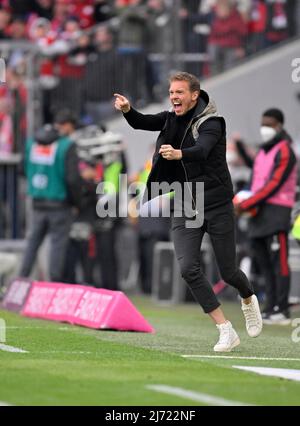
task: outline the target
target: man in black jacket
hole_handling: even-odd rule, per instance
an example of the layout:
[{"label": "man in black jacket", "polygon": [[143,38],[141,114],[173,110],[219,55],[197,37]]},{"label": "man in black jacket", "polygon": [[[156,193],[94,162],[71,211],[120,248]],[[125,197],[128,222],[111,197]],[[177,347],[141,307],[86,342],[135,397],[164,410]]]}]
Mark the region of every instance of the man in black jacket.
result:
[{"label": "man in black jacket", "polygon": [[258,336],[262,329],[262,321],[258,302],[244,273],[236,266],[234,213],[231,199],[233,195],[231,179],[226,162],[226,129],[225,120],[217,114],[216,108],[205,91],[200,90],[200,83],[196,77],[184,72],[173,75],[170,79],[169,93],[173,111],[169,112],[165,111],[154,115],[143,115],[132,108],[129,102],[124,96],[116,94],[115,108],[123,112],[125,118],[133,128],[160,132],[157,142],[152,167],[147,184],[147,188],[151,198],[151,183],[156,182],[179,183],[190,188],[195,222],[200,211],[195,210],[197,195],[197,183],[204,182],[204,222],[199,226],[187,226],[186,216],[173,215],[172,229],[176,255],[180,265],[181,273],[204,312],[209,314],[219,330],[220,338],[213,350],[217,352],[229,352],[241,342],[230,322],[225,317],[209,282],[201,270],[200,257],[200,250],[204,233],[207,232],[210,236],[222,278],[238,290],[242,300],[242,308],[246,321],[247,332],[252,337]]}]

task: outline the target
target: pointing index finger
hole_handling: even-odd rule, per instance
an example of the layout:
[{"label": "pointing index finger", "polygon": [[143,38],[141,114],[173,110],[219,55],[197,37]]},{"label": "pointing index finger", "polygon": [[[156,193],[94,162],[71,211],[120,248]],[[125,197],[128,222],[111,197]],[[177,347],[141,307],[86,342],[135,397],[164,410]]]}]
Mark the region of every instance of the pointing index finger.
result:
[{"label": "pointing index finger", "polygon": [[125,100],[124,96],[120,95],[122,94],[115,93],[114,96],[121,99],[121,100]]}]

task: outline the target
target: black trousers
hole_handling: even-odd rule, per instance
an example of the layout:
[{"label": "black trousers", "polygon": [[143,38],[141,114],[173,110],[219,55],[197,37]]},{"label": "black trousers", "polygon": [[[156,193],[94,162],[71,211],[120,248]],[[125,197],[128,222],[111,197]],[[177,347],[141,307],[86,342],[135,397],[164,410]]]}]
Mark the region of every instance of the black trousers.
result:
[{"label": "black trousers", "polygon": [[96,242],[97,260],[99,263],[101,271],[101,287],[110,290],[119,291],[118,274],[118,265],[116,249],[116,234],[117,230],[115,225],[111,222],[108,219],[106,223],[107,226],[97,230],[96,235]]},{"label": "black trousers", "polygon": [[63,280],[65,260],[72,217],[70,207],[60,207],[62,208],[50,209],[33,209],[31,231],[27,241],[27,245],[20,272],[20,276],[25,277],[29,276],[36,260],[38,251],[46,236],[49,235],[50,239],[49,270],[50,280],[54,282],[60,282]]},{"label": "black trousers", "polygon": [[235,234],[235,217],[232,202],[204,213],[204,224],[198,228],[190,228],[186,227],[186,218],[183,217],[179,218],[173,217],[172,222],[172,232],[176,255],[179,263],[182,276],[191,290],[196,300],[201,306],[206,314],[216,310],[220,305],[207,278],[201,268],[201,245],[205,231],[209,234],[216,259],[222,279],[229,284],[237,289],[242,298],[247,298],[254,294],[250,284],[246,276],[237,266]]},{"label": "black trousers", "polygon": [[262,238],[256,238],[251,240],[251,249],[254,253],[263,276],[265,280],[265,289],[266,297],[264,311],[270,311],[277,305],[281,311],[288,309],[288,299],[290,288],[290,271],[288,263],[288,235],[285,231],[278,234]]},{"label": "black trousers", "polygon": [[[94,259],[90,256],[89,251],[89,240],[78,240],[70,238],[68,242],[66,258],[65,263],[64,274],[64,278],[63,282],[70,284],[81,284],[81,283],[93,285],[94,281],[93,275]],[[77,272],[77,265],[80,265],[82,272],[82,276],[81,280],[79,280]]]}]

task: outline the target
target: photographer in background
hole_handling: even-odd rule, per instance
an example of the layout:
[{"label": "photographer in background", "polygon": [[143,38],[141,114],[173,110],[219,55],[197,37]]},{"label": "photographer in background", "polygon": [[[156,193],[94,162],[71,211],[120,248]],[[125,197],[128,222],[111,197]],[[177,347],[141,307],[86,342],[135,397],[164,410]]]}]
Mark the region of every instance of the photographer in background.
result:
[{"label": "photographer in background", "polygon": [[29,277],[36,258],[38,250],[47,234],[50,238],[49,272],[51,281],[58,282],[62,280],[63,276],[64,263],[72,216],[71,209],[75,202],[75,197],[80,179],[78,165],[78,159],[75,145],[70,137],[71,129],[75,127],[75,123],[70,118],[63,123],[59,123],[58,128],[48,124],[37,131],[34,139],[27,142],[25,156],[25,172],[28,182],[28,194],[32,199],[32,225],[20,273],[21,277]]},{"label": "photographer in background", "polygon": [[[106,211],[107,203],[113,202],[119,205],[119,177],[121,173],[126,173],[127,168],[124,149],[122,142],[121,135],[110,132],[103,126],[90,125],[80,129],[72,136],[76,143],[79,160],[80,173],[85,182],[85,191],[81,193],[81,202],[71,230],[65,274],[65,281],[71,283],[85,282],[95,286],[118,291],[118,264],[116,250],[116,233],[120,223],[120,219],[116,217],[98,217],[96,213],[97,201],[101,203]],[[100,196],[96,194],[97,185],[102,182],[104,190]],[[78,263],[81,269],[81,277],[77,268]],[[100,269],[100,277],[97,269],[98,265]]]}]

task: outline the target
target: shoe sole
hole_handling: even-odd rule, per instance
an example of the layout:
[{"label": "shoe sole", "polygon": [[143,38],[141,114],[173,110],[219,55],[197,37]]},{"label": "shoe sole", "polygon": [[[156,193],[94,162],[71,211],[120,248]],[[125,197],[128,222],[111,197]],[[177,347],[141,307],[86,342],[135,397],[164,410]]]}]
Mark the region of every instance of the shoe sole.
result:
[{"label": "shoe sole", "polygon": [[238,336],[235,341],[232,344],[230,348],[226,349],[219,350],[214,349],[214,352],[230,352],[236,347],[240,344],[240,340]]},{"label": "shoe sole", "polygon": [[252,335],[250,334],[248,330],[246,330],[249,337],[254,338],[258,337],[262,332],[263,326],[263,320],[261,326],[261,327],[259,331],[256,333]]}]

